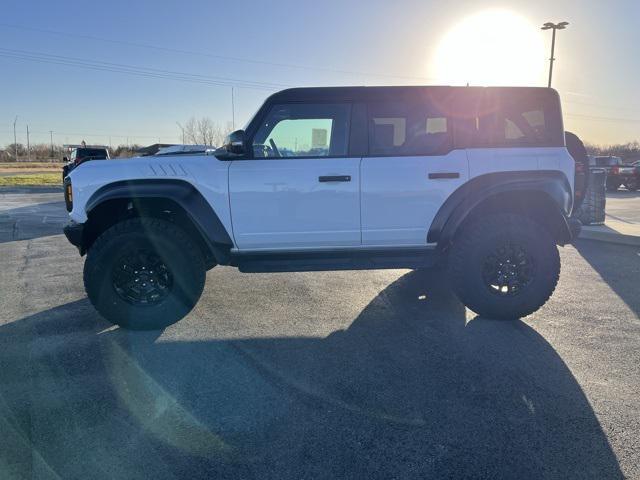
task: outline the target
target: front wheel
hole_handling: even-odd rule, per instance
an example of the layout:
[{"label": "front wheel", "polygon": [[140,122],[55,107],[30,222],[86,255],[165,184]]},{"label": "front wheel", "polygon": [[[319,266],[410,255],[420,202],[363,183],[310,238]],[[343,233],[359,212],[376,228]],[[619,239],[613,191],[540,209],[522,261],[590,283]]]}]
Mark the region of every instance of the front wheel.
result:
[{"label": "front wheel", "polygon": [[105,231],[89,249],[84,268],[85,289],[91,302],[99,313],[107,320],[122,327],[135,330],[151,330],[163,328],[180,320],[195,306],[204,288],[206,271],[204,259],[200,250],[183,230],[170,222],[151,218],[135,218],[120,222]]},{"label": "front wheel", "polygon": [[450,252],[449,261],[450,280],[457,295],[466,306],[483,317],[502,319],[517,319],[533,313],[546,303],[557,285],[560,271],[560,261],[557,248],[552,238],[544,228],[528,218],[512,214],[496,214],[479,219],[467,226],[456,236]]}]

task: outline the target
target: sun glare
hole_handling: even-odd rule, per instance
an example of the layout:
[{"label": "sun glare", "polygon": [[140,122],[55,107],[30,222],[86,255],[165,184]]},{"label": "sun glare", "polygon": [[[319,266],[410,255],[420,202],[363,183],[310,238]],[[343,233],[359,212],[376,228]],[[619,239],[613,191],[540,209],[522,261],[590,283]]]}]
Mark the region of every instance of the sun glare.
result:
[{"label": "sun glare", "polygon": [[442,83],[454,85],[538,85],[544,83],[545,54],[542,33],[535,25],[525,18],[508,10],[487,10],[464,19],[452,28],[441,40],[435,55],[432,70]]}]

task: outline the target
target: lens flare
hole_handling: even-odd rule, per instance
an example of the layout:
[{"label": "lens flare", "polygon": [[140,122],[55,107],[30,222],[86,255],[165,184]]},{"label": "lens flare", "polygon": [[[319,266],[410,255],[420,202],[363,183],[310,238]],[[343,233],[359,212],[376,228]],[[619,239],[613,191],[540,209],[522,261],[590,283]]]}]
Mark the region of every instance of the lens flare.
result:
[{"label": "lens flare", "polygon": [[545,50],[543,37],[538,27],[524,17],[507,10],[488,10],[465,18],[447,32],[440,42],[433,60],[432,70],[442,83],[454,85],[534,85],[544,85],[545,60]]}]

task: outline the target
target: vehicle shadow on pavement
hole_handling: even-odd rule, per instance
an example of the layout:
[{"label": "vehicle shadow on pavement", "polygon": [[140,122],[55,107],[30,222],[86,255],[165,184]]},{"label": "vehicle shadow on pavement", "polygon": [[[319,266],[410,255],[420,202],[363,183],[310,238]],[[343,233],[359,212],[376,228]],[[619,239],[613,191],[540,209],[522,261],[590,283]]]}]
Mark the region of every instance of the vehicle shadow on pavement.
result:
[{"label": "vehicle shadow on pavement", "polygon": [[[578,252],[590,265],[607,284],[626,304],[640,319],[640,298],[637,280],[638,268],[632,267],[638,264],[640,251],[637,247],[580,239],[572,244]],[[632,277],[630,273],[637,274]]]},{"label": "vehicle shadow on pavement", "polygon": [[57,202],[38,203],[10,209],[0,210],[0,243],[22,240],[28,240],[48,236],[62,234],[62,229],[68,218],[63,202],[55,201]]},{"label": "vehicle shadow on pavement", "polygon": [[[0,328],[2,355],[0,411],[4,437],[0,442],[0,467],[20,476],[44,476],[51,471],[63,478],[429,478],[622,478],[618,462],[581,387],[550,344],[525,323],[474,319],[467,322],[465,309],[449,291],[438,272],[413,271],[401,277],[376,296],[346,330],[335,332],[325,338],[257,338],[203,341],[166,340],[160,332],[131,332],[109,328],[84,300],[53,308]],[[18,338],[29,338],[29,345],[17,343]]]}]

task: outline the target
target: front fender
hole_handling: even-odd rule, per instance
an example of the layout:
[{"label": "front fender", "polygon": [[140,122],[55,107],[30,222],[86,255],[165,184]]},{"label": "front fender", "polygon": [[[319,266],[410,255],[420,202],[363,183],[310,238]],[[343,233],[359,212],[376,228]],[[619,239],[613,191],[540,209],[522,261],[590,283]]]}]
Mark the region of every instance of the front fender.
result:
[{"label": "front fender", "polygon": [[190,183],[186,181],[173,179],[145,179],[143,180],[119,181],[102,186],[90,196],[85,205],[87,216],[98,206],[107,201],[117,199],[132,199],[151,198],[172,200],[184,210],[202,235],[204,239],[217,257],[222,250],[227,251],[234,245],[230,236],[216,213],[200,192]]}]

